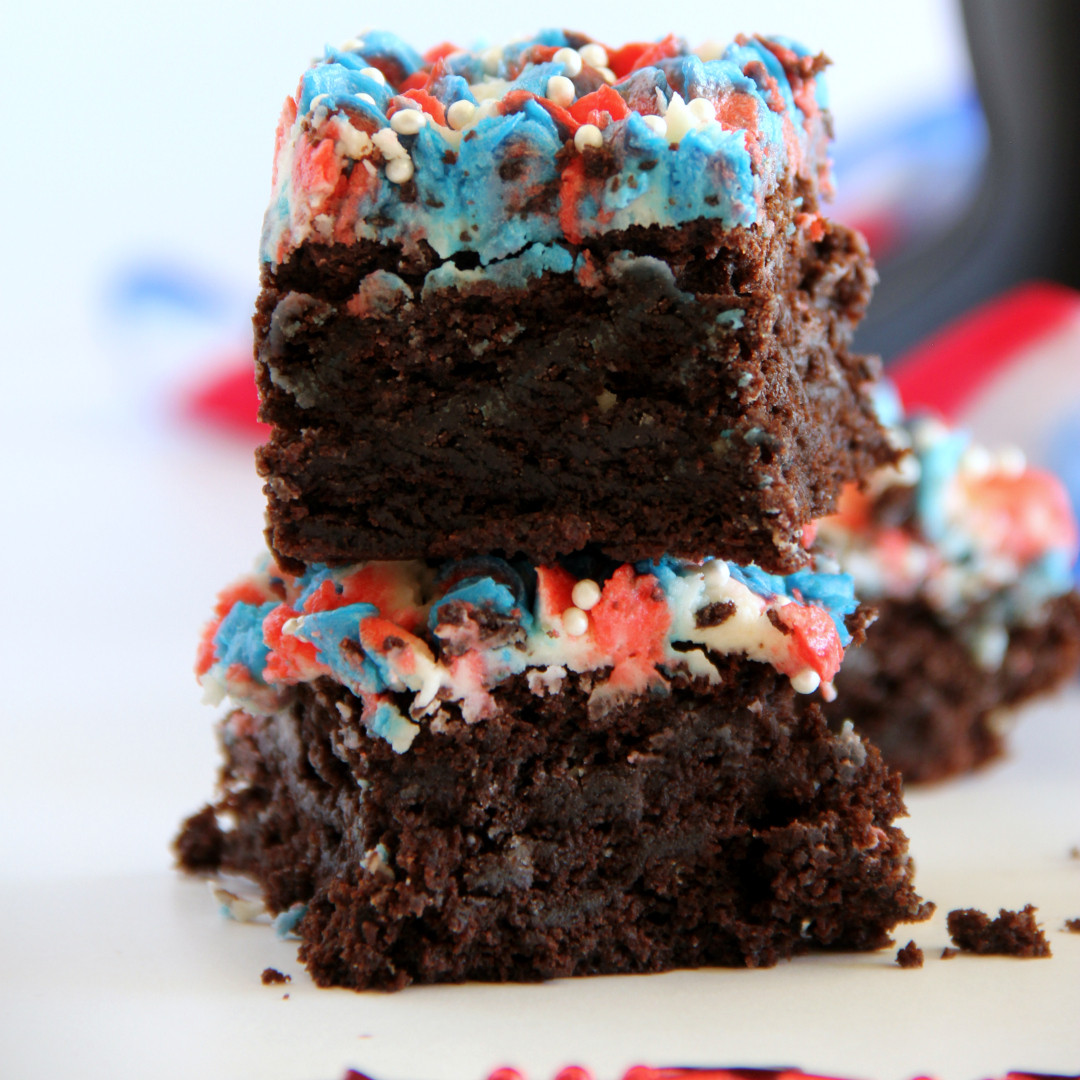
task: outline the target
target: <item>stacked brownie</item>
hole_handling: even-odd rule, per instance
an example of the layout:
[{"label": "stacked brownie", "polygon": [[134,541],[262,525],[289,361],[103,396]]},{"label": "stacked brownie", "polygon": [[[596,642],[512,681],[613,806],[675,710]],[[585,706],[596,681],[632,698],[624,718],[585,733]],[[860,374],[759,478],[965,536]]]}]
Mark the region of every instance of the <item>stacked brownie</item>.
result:
[{"label": "stacked brownie", "polygon": [[200,651],[198,673],[212,698],[230,697],[220,799],[189,820],[177,844],[185,868],[250,876],[271,913],[293,912],[303,957],[317,982],[358,988],[468,979],[520,979],[717,964],[767,964],[814,946],[879,948],[896,922],[926,917],[912,886],[897,778],[848,726],[831,733],[820,708],[861,619],[848,576],[814,570],[803,542],[810,522],[834,509],[837,492],[897,458],[869,396],[875,366],[849,349],[874,276],[861,238],[820,216],[829,182],[820,59],[781,39],[740,39],[717,56],[692,54],[675,38],[610,50],[579,35],[553,33],[474,54],[444,46],[422,57],[391,35],[370,33],[317,61],[284,108],[264,236],[262,290],[255,319],[257,377],[270,440],[258,453],[267,493],[269,553],[260,568],[223,594]]},{"label": "stacked brownie", "polygon": [[884,467],[863,493],[849,488],[841,498],[840,512],[819,524],[817,550],[831,554],[854,579],[858,597],[873,604],[879,613],[863,647],[852,652],[837,683],[838,697],[825,708],[835,727],[850,720],[909,781],[937,780],[981,765],[1003,753],[1007,722],[1016,706],[1061,684],[1080,668],[1080,604],[1072,572],[1078,549],[1077,525],[1066,492],[1056,477],[1029,466],[1015,448],[992,452],[930,417],[904,419],[889,405],[897,442],[911,448],[898,467]]}]

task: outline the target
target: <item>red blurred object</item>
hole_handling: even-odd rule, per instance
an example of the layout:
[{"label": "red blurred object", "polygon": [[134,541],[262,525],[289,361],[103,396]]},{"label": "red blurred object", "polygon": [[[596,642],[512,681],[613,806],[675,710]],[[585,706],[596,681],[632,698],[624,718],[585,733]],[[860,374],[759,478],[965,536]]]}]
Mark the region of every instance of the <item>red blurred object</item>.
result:
[{"label": "red blurred object", "polygon": [[1080,311],[1080,297],[1074,290],[1045,281],[1019,286],[982,305],[943,328],[892,364],[887,372],[895,384],[907,411],[930,410],[954,421],[974,395],[1029,347]]},{"label": "red blurred object", "polygon": [[252,360],[248,352],[223,356],[219,362],[220,374],[205,381],[189,393],[182,405],[182,413],[187,417],[238,433],[248,434],[261,440],[269,438],[270,426],[258,421],[257,416],[259,405]]}]

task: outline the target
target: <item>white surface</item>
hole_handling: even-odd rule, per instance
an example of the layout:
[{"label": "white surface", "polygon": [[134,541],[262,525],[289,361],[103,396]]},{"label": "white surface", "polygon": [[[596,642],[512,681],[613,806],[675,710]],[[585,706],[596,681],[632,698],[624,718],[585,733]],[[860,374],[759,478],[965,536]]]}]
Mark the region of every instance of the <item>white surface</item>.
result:
[{"label": "white surface", "polygon": [[[1075,778],[1080,748],[1079,693],[1026,714],[1012,760],[990,772],[910,797],[910,832],[921,891],[940,905],[934,922],[900,930],[900,943],[913,937],[927,955],[923,970],[899,970],[893,952],[809,956],[770,970],[681,972],[658,976],[568,980],[545,985],[415,988],[393,995],[318,990],[295,959],[295,944],[279,941],[268,927],[223,920],[204,885],[162,871],[74,877],[21,877],[0,885],[6,944],[0,994],[0,1061],[6,1078],[47,1078],[75,1072],[81,1079],[337,1080],[350,1065],[384,1080],[482,1080],[496,1065],[514,1063],[534,1080],[548,1080],[567,1062],[587,1063],[601,1080],[615,1080],[631,1063],[795,1065],[819,1073],[876,1080],[910,1080],[919,1074],[957,1080],[1002,1076],[1009,1067],[1070,1074],[1080,1069],[1080,935],[1061,932],[1064,918],[1080,916],[1080,861],[1068,855],[1080,838],[1080,817]],[[944,913],[953,906],[1014,907],[1037,904],[1055,955],[1038,961],[960,956],[944,962]],[[293,976],[286,987],[262,987],[259,975],[269,965]]]}]

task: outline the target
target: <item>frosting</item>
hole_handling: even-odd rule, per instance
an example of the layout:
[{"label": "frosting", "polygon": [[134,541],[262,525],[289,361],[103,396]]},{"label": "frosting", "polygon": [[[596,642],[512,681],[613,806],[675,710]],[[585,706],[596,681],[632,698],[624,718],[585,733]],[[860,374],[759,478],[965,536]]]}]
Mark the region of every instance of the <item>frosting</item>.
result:
[{"label": "frosting", "polygon": [[[361,237],[411,245],[425,240],[443,260],[470,251],[487,264],[539,243],[574,242],[632,225],[672,225],[706,217],[731,227],[757,223],[765,200],[786,175],[800,175],[812,189],[828,190],[826,93],[817,72],[823,64],[787,38],[739,38],[724,49],[693,52],[672,35],[657,43],[634,43],[612,50],[575,33],[547,31],[500,49],[469,51],[443,45],[422,57],[393,35],[374,31],[326,53],[309,68],[284,107],[277,133],[271,201],[263,224],[262,258],[277,265],[304,241],[349,243]],[[812,230],[817,216],[807,212],[799,221]]]},{"label": "frosting", "polygon": [[588,705],[591,716],[600,715],[627,698],[646,692],[666,692],[676,671],[718,683],[721,676],[709,655],[741,654],[787,675],[796,691],[832,697],[832,683],[850,639],[843,619],[857,607],[849,576],[805,571],[784,577],[718,560],[695,564],[668,558],[576,575],[564,565],[537,567],[485,557],[432,568],[422,562],[375,562],[333,569],[317,565],[294,577],[269,560],[222,594],[200,645],[196,672],[211,702],[227,697],[251,712],[272,713],[288,704],[292,686],[327,676],[360,697],[364,727],[400,752],[408,749],[423,723],[436,721],[445,705],[455,705],[466,722],[479,722],[497,711],[491,692],[503,680],[523,673],[535,695],[557,694],[569,673],[595,673]]},{"label": "frosting", "polygon": [[878,471],[865,494],[850,486],[840,497],[838,514],[818,522],[818,549],[833,556],[854,579],[860,598],[920,599],[948,622],[965,621],[965,637],[974,657],[987,669],[999,667],[1008,644],[1008,628],[1036,620],[1048,600],[1068,592],[1072,585],[1071,569],[1078,551],[1078,528],[1064,488],[1053,475],[1028,467],[1021,452],[1010,448],[993,453],[972,441],[966,432],[949,428],[935,419],[924,417],[902,421],[891,430],[895,442],[911,451],[898,464]]}]

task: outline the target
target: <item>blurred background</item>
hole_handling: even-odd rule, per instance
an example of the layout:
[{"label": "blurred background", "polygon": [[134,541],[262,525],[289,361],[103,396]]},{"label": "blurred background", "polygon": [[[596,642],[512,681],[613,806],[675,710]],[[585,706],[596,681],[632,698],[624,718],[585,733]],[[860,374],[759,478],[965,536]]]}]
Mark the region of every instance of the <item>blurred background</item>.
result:
[{"label": "blurred background", "polygon": [[[169,866],[167,840],[178,817],[207,795],[214,752],[190,668],[196,636],[216,590],[248,565],[261,545],[262,499],[250,452],[258,440],[250,360],[250,317],[257,288],[257,247],[278,111],[312,57],[376,21],[424,49],[446,39],[464,45],[528,35],[541,24],[576,26],[614,44],[676,32],[695,44],[745,31],[781,32],[827,52],[835,127],[836,215],[864,229],[881,264],[882,284],[861,344],[892,358],[934,337],[951,318],[1018,283],[1040,278],[1071,282],[1078,248],[1058,189],[1076,178],[1061,162],[1075,149],[1077,99],[1063,92],[1055,66],[1079,40],[1075,4],[1010,0],[911,0],[901,5],[849,0],[759,0],[749,7],[688,0],[672,10],[638,2],[608,5],[552,0],[540,10],[503,3],[437,4],[417,0],[396,10],[328,0],[307,10],[279,1],[191,0],[183,5],[46,3],[3,5],[0,55],[8,93],[0,189],[5,215],[0,280],[3,335],[0,422],[5,478],[0,544],[9,595],[2,654],[14,674],[4,698],[6,752],[0,759],[0,808],[21,826],[0,831],[0,874],[129,870]],[[126,789],[124,806],[100,797],[103,771]],[[1052,292],[1054,320],[1075,313],[1072,293]],[[43,795],[43,774],[67,793],[61,801]],[[1067,416],[1053,431],[1067,449],[1073,442]]]}]

